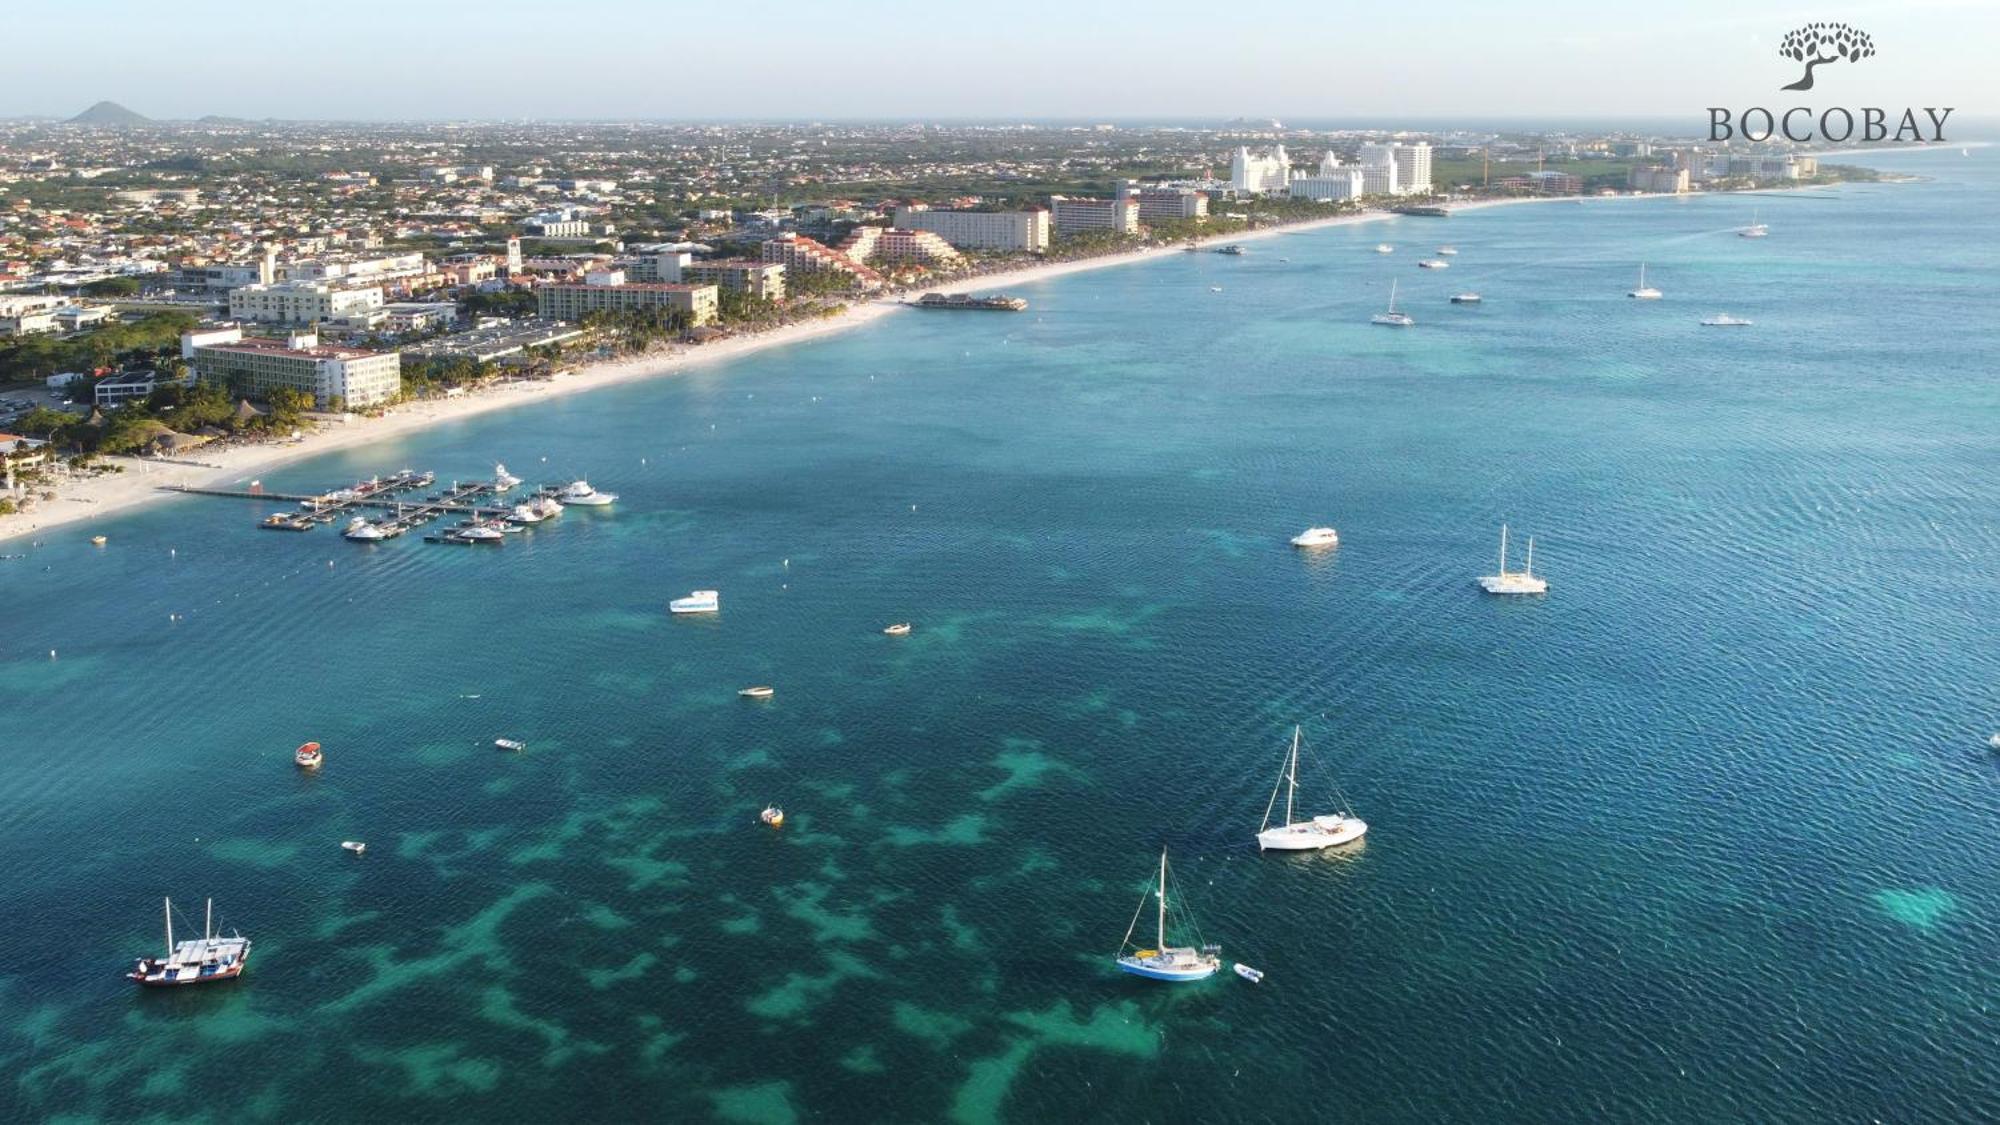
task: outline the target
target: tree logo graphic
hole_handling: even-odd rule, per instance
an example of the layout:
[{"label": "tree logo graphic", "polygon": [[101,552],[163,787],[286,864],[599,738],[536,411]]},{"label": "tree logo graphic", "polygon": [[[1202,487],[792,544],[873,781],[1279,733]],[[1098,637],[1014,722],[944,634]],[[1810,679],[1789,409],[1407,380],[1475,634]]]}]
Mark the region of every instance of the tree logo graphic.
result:
[{"label": "tree logo graphic", "polygon": [[1813,69],[1819,65],[1844,60],[1851,63],[1875,55],[1875,50],[1871,38],[1865,33],[1845,23],[1831,22],[1814,22],[1787,33],[1779,49],[1780,57],[1805,63],[1805,72],[1797,82],[1781,87],[1785,90],[1811,90],[1814,84]]}]

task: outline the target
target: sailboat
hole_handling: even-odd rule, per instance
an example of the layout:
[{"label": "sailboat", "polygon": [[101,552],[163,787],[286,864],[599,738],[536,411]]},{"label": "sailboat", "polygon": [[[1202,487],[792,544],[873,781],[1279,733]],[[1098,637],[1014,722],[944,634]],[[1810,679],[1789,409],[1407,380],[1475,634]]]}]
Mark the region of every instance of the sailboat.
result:
[{"label": "sailboat", "polygon": [[1753,222],[1748,226],[1737,231],[1738,237],[1749,238],[1763,238],[1768,236],[1768,226],[1759,222],[1759,212],[1753,208]]},{"label": "sailboat", "polygon": [[1157,896],[1156,941],[1152,947],[1136,949],[1129,954],[1123,951],[1133,947],[1132,937],[1143,911],[1145,900],[1141,901],[1116,958],[1116,964],[1124,972],[1150,979],[1177,982],[1198,981],[1213,975],[1221,968],[1220,947],[1216,945],[1202,945],[1198,947],[1169,947],[1165,930],[1168,907],[1167,856],[1163,847],[1160,861],[1157,891],[1148,892],[1148,897]]},{"label": "sailboat", "polygon": [[[1360,838],[1367,831],[1367,824],[1359,818],[1346,813],[1336,815],[1314,816],[1304,820],[1294,821],[1301,728],[1295,725],[1295,731],[1280,779],[1274,789],[1257,837],[1260,850],[1315,850],[1348,843]],[[1270,825],[1279,788],[1286,790],[1286,807],[1283,821],[1275,828]]]},{"label": "sailboat", "polygon": [[1645,266],[1643,262],[1640,269],[1638,287],[1628,293],[1629,298],[1646,300],[1661,299],[1663,295],[1659,289],[1648,286],[1646,282]]},{"label": "sailboat", "polygon": [[1415,324],[1414,319],[1407,314],[1396,311],[1395,306],[1395,299],[1397,287],[1396,282],[1392,280],[1392,289],[1388,308],[1386,312],[1375,314],[1371,317],[1371,324],[1399,327],[1409,327]]},{"label": "sailboat", "polygon": [[165,956],[138,958],[135,967],[126,977],[144,986],[157,987],[206,983],[235,978],[246,968],[251,942],[237,933],[225,938],[213,933],[212,899],[208,899],[203,939],[184,941],[176,945],[173,939],[171,901],[169,897],[165,902]]},{"label": "sailboat", "polygon": [[1532,573],[1533,538],[1529,539],[1525,570],[1518,572],[1508,572],[1507,567],[1507,552],[1508,530],[1507,525],[1503,524],[1500,541],[1499,574],[1492,576],[1482,576],[1476,580],[1487,593],[1508,595],[1529,594],[1543,594],[1547,592],[1548,585],[1547,580],[1535,577]]}]

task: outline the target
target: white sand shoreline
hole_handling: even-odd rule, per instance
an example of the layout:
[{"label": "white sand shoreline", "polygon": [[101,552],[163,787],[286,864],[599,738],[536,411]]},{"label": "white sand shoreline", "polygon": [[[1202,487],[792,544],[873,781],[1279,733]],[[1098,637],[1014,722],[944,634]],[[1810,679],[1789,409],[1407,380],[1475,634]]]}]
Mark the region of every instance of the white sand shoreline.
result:
[{"label": "white sand shoreline", "polygon": [[[554,379],[503,383],[455,398],[426,400],[392,408],[385,416],[324,425],[296,441],[193,450],[179,464],[138,457],[105,457],[104,462],[123,466],[125,471],[61,483],[55,500],[41,500],[33,511],[0,516],[0,542],[31,536],[41,538],[81,524],[80,534],[99,534],[95,525],[140,507],[177,498],[168,488],[243,487],[263,473],[306,459],[417,432],[441,424],[734,359],[745,354],[829,336],[872,323],[905,308],[898,300],[882,299],[853,305],[837,316],[703,345],[591,364]],[[1033,265],[914,291],[902,296],[911,299],[931,291],[988,290],[1182,253],[1180,246],[1162,246],[1079,260]],[[1390,219],[1395,212],[1369,211],[1227,235],[1227,241],[1246,243],[1286,234]],[[1624,195],[1613,197],[1533,197],[1453,204],[1454,213],[1518,204],[1675,197],[1663,195]],[[348,482],[326,481],[328,487]]]}]

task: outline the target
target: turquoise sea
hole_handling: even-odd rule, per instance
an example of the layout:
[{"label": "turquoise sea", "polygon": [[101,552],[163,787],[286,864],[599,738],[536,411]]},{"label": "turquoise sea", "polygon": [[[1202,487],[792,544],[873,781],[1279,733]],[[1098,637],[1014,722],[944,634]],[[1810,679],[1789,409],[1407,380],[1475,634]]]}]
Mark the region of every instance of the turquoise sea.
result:
[{"label": "turquoise sea", "polygon": [[[255,504],[194,498],[58,536],[0,568],[0,849],[7,955],[0,967],[0,1119],[367,1121],[1946,1121],[2000,1116],[2000,757],[1984,745],[2000,725],[2000,318],[1992,315],[1998,156],[1881,155],[1926,182],[1749,197],[1547,204],[1279,235],[1240,258],[1191,253],[1024,286],[1025,315],[922,314],[679,377],[601,390],[291,467],[264,484],[310,490],[408,466],[471,479],[501,460],[530,478],[584,475],[623,498],[487,551],[258,531]],[[1268,976],[1169,987],[1119,975],[1109,964],[1164,844],[1202,935]],[[204,896],[256,942],[250,970],[232,985],[142,994],[119,974],[159,942],[159,898],[170,893],[196,928]],[[1294,723],[1305,725],[1307,800],[1324,805],[1335,780],[1372,830],[1346,853],[1260,856],[1251,842]],[[1483,597],[1501,521],[1534,541],[1546,599]],[[716,619],[669,619],[665,601],[700,586],[722,591]],[[1285,538],[1322,521],[1340,528],[1336,552],[1302,555]],[[1417,329],[1370,327],[1393,278]],[[307,738],[326,745],[326,768],[302,777],[289,752]],[[1461,251],[1443,274],[1414,263],[1445,241]],[[1641,260],[1664,301],[1628,301]],[[1757,323],[1725,332],[1696,322],[1724,310]],[[1772,236],[1732,238],[1756,210]]]}]

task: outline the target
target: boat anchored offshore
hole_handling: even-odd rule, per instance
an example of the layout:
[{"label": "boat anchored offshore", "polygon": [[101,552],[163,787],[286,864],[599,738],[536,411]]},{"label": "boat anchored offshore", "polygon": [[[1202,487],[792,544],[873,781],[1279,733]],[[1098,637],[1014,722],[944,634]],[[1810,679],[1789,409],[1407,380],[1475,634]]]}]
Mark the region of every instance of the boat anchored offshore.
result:
[{"label": "boat anchored offshore", "polygon": [[1239,962],[1232,965],[1233,971],[1240,977],[1252,983],[1260,983],[1264,978],[1263,972]]},{"label": "boat anchored offshore", "polygon": [[[1349,843],[1364,835],[1368,826],[1364,821],[1345,812],[1335,815],[1316,816],[1295,822],[1294,815],[1301,736],[1301,728],[1295,726],[1294,736],[1278,783],[1274,789],[1257,837],[1259,850],[1315,850]],[[1271,817],[1280,787],[1286,791],[1286,807],[1284,819],[1277,827],[1271,827]]]},{"label": "boat anchored offshore", "polygon": [[1459,253],[1454,246],[1447,245],[1437,247],[1435,252],[1441,256],[1454,256]]},{"label": "boat anchored offshore", "polygon": [[618,499],[617,494],[597,491],[585,480],[579,479],[564,487],[558,498],[563,505],[599,506],[610,505]]},{"label": "boat anchored offshore", "polygon": [[1123,951],[1133,947],[1132,937],[1146,903],[1143,897],[1115,960],[1121,971],[1150,979],[1174,982],[1198,981],[1214,975],[1220,968],[1220,947],[1215,945],[1173,947],[1168,945],[1165,927],[1169,903],[1167,854],[1163,847],[1160,861],[1157,891],[1148,891],[1147,897],[1157,897],[1156,940],[1152,948],[1139,948],[1130,953]]},{"label": "boat anchored offshore", "polygon": [[768,806],[758,815],[762,823],[774,827],[781,827],[784,821],[784,811],[776,805]]},{"label": "boat anchored offshore", "polygon": [[1476,292],[1464,292],[1450,296],[1450,303],[1461,305],[1482,304],[1482,296]]},{"label": "boat anchored offshore", "polygon": [[494,742],[495,748],[516,752],[524,751],[526,747],[525,742],[507,738],[495,738]]},{"label": "boat anchored offshore", "polygon": [[1542,594],[1547,592],[1548,582],[1532,575],[1532,561],[1533,539],[1529,539],[1525,570],[1518,572],[1507,571],[1508,529],[1504,523],[1501,532],[1499,559],[1500,565],[1499,574],[1492,576],[1482,576],[1476,580],[1487,593],[1507,595]]},{"label": "boat anchored offshore", "polygon": [[320,742],[307,742],[296,749],[294,754],[295,764],[304,769],[318,769],[324,760]]},{"label": "boat anchored offshore", "polygon": [[1288,540],[1292,546],[1303,548],[1311,548],[1337,546],[1339,541],[1336,529],[1331,527],[1310,527]]},{"label": "boat anchored offshore", "polygon": [[355,841],[343,841],[340,845],[342,849],[349,851],[358,856],[365,853],[366,846],[365,842]]},{"label": "boat anchored offshore", "polygon": [[232,979],[240,975],[247,964],[251,941],[234,932],[227,938],[216,935],[213,930],[212,899],[208,900],[203,939],[185,941],[176,945],[173,939],[171,898],[165,900],[165,956],[138,958],[134,969],[126,974],[127,978],[147,987],[190,985]]},{"label": "boat anchored offshore", "polygon": [[1769,233],[1768,225],[1761,223],[1758,211],[1753,209],[1753,220],[1751,224],[1737,231],[1738,236],[1744,238],[1766,238]]},{"label": "boat anchored offshore", "polygon": [[1705,318],[1700,321],[1702,326],[1717,327],[1733,327],[1752,326],[1754,322],[1748,319],[1737,317],[1724,313]]},{"label": "boat anchored offshore", "polygon": [[713,613],[719,612],[719,592],[714,590],[696,590],[684,597],[672,599],[669,604],[670,613],[678,614]]},{"label": "boat anchored offshore", "polygon": [[1394,246],[1386,243],[1381,243],[1374,246],[1374,252],[1381,254],[1389,254],[1394,252]]},{"label": "boat anchored offshore", "polygon": [[1441,258],[1419,260],[1418,265],[1420,268],[1436,270],[1448,269],[1451,266],[1449,262]]},{"label": "boat anchored offshore", "polygon": [[1392,288],[1388,308],[1386,312],[1374,314],[1371,318],[1371,323],[1378,325],[1401,327],[1414,326],[1415,320],[1407,314],[1395,310],[1396,283],[1392,280]]},{"label": "boat anchored offshore", "polygon": [[1645,264],[1642,263],[1639,274],[1638,287],[1628,293],[1628,297],[1635,299],[1654,300],[1661,299],[1663,295],[1659,289],[1649,286],[1646,281]]},{"label": "boat anchored offshore", "polygon": [[737,694],[741,697],[755,699],[767,699],[774,696],[776,690],[770,685],[756,685],[740,689]]},{"label": "boat anchored offshore", "polygon": [[909,635],[912,630],[912,626],[909,622],[892,624],[884,628],[883,631],[886,635],[895,636],[902,636]]}]

